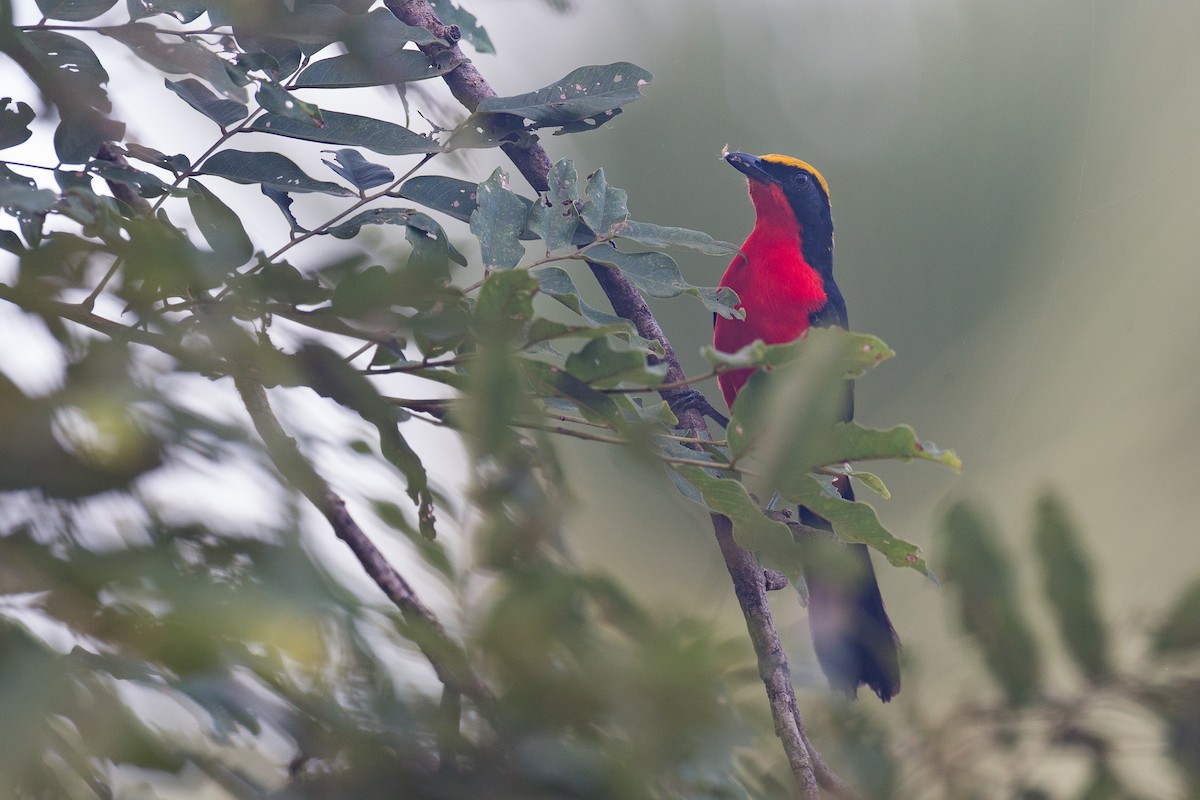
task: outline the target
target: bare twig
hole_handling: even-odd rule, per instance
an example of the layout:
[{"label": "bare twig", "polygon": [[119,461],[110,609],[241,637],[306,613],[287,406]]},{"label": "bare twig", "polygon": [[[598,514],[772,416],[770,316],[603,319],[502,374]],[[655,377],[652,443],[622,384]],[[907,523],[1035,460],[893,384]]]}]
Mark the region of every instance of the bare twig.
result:
[{"label": "bare twig", "polygon": [[[801,799],[814,800],[820,796],[819,784],[842,797],[852,796],[841,791],[846,785],[826,767],[807,740],[796,702],[786,657],[774,627],[767,598],[764,574],[753,555],[736,545],[729,519],[713,514],[714,530],[752,639],[778,734],[784,747]],[[618,315],[633,322],[640,336],[658,341],[664,349],[663,362],[667,363],[666,388],[659,391],[680,421],[680,427],[692,429],[700,438],[708,435],[705,413],[715,411],[696,402],[694,392],[687,387],[687,378],[668,339],[639,292],[615,269],[589,262],[590,267]],[[431,57],[448,48],[456,59],[463,56],[457,45],[457,31],[439,20],[427,0],[385,0],[385,5],[405,24],[423,27],[451,43],[450,48],[436,44],[421,47]],[[466,61],[442,77],[454,95],[468,110],[474,111],[482,100],[496,94],[475,66]],[[535,143],[527,148],[506,145],[504,151],[535,191],[547,191],[551,160],[542,147]]]}]

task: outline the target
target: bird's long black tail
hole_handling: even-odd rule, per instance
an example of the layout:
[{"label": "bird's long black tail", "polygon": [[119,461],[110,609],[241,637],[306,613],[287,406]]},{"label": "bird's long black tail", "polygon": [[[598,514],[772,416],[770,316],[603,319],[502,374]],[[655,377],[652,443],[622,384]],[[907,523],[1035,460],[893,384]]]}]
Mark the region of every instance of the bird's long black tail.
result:
[{"label": "bird's long black tail", "polygon": [[[807,586],[810,627],[816,655],[832,687],[854,698],[859,686],[865,684],[886,702],[900,690],[899,641],[886,612],[867,547],[861,544],[844,544],[831,533],[829,537],[805,536],[803,575]],[[801,507],[800,520],[804,525],[832,531],[826,520]],[[847,484],[841,493],[848,499],[853,499],[853,493]]]}]

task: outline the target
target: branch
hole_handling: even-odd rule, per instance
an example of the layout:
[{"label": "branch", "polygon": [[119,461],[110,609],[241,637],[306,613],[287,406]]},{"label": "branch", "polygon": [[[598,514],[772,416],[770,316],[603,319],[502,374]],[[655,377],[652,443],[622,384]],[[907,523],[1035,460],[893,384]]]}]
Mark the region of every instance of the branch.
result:
[{"label": "branch", "polygon": [[447,633],[432,610],[425,606],[411,586],[387,560],[360,527],[345,507],[345,503],[328,485],[301,453],[294,440],[288,436],[270,407],[266,392],[261,384],[240,375],[234,375],[235,386],[274,464],[287,481],[302,492],[327,519],[338,537],[347,544],[371,579],[400,610],[408,629],[405,633],[415,643],[431,664],[441,683],[472,700],[485,718],[495,721],[494,698],[491,692],[473,671],[465,652]]},{"label": "branch", "polygon": [[[427,55],[435,59],[443,51],[449,50],[454,61],[459,62],[459,66],[442,76],[454,97],[469,111],[474,112],[481,100],[497,95],[479,71],[466,57],[457,44],[460,34],[456,26],[447,26],[438,18],[427,0],[385,0],[385,5],[398,19],[409,25],[425,28],[438,37],[450,43],[450,47],[438,44],[424,45],[419,48]],[[538,192],[548,191],[547,175],[553,165],[544,149],[537,145],[526,149],[512,144],[504,144],[502,149],[534,189]]]},{"label": "branch", "polygon": [[[820,795],[819,784],[842,797],[853,796],[842,791],[846,785],[827,768],[807,739],[797,705],[786,658],[771,617],[763,571],[752,554],[736,545],[728,518],[712,514],[714,531],[750,632],[778,734],[788,758],[801,799],[816,800]],[[693,429],[701,438],[708,433],[704,410],[695,403],[692,390],[678,383],[688,380],[671,345],[640,293],[616,270],[589,262],[589,266],[617,314],[633,323],[641,336],[658,341],[663,347],[668,388],[659,392],[685,428]],[[457,45],[458,31],[439,20],[427,0],[385,0],[385,5],[405,24],[422,27],[452,43],[450,48],[435,44],[421,47],[427,55],[434,56],[448,48],[456,59],[464,56]],[[466,62],[442,76],[454,96],[470,111],[474,111],[482,100],[496,94],[474,65]],[[544,149],[536,143],[526,148],[506,145],[503,150],[534,189],[540,192],[548,189],[547,175],[552,164]]]}]

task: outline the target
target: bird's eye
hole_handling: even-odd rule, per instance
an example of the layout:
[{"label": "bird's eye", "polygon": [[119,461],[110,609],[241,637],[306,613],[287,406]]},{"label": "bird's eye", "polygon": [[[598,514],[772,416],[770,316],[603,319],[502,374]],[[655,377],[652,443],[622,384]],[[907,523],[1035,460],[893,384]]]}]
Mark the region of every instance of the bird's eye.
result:
[{"label": "bird's eye", "polygon": [[810,182],[810,176],[804,172],[797,172],[793,174],[791,181],[796,188],[804,188],[808,186]]}]

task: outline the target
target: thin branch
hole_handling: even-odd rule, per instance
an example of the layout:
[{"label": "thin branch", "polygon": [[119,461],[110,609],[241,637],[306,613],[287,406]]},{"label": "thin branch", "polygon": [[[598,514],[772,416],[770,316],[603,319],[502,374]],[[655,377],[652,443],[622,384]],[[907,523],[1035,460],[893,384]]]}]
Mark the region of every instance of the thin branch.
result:
[{"label": "thin branch", "polygon": [[[845,784],[827,769],[817,770],[813,750],[806,742],[785,655],[771,617],[763,573],[754,556],[736,545],[729,519],[712,514],[714,531],[750,632],[778,734],[788,758],[800,797],[804,800],[819,800],[818,780],[832,791]],[[617,314],[633,323],[641,336],[658,341],[663,348],[669,385],[688,380],[671,345],[639,292],[616,270],[589,261],[592,270]],[[427,0],[385,0],[385,5],[405,24],[422,27],[452,43],[449,48],[437,44],[421,46],[425,54],[436,57],[442,50],[450,49],[452,57],[463,58],[454,29],[441,23]],[[496,94],[474,65],[466,61],[442,77],[454,96],[470,111],[474,111],[482,100]],[[547,191],[551,159],[540,145],[534,143],[528,147],[505,145],[504,151],[536,192]],[[660,390],[660,395],[670,406],[683,427],[692,429],[700,437],[708,436],[705,411],[689,400],[694,390],[682,387]]]},{"label": "thin branch", "polygon": [[290,249],[314,236],[324,234],[329,228],[355,211],[367,204],[388,195],[393,190],[398,187],[429,161],[437,153],[427,153],[415,166],[389,184],[385,188],[375,192],[361,196],[358,201],[315,228],[291,239],[269,256],[266,260],[272,262]]},{"label": "thin branch", "polygon": [[387,560],[353,518],[344,503],[300,452],[296,443],[284,430],[271,408],[263,385],[238,374],[233,381],[274,465],[285,479],[307,497],[327,519],[338,537],[347,544],[371,579],[399,609],[408,628],[406,633],[428,659],[442,683],[472,700],[485,718],[495,720],[495,697],[475,673],[465,652],[447,633],[432,610],[423,603],[411,586]]}]

